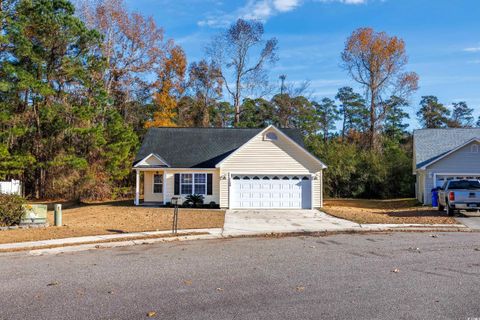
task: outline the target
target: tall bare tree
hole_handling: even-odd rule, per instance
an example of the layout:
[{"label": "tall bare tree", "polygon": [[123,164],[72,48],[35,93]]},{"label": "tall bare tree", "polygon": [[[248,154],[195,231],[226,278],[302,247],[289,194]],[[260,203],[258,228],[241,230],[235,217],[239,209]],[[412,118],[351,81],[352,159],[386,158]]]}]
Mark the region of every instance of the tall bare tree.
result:
[{"label": "tall bare tree", "polygon": [[192,93],[195,97],[196,110],[198,122],[194,124],[207,128],[211,123],[210,115],[213,107],[215,108],[222,93],[223,80],[221,74],[221,70],[212,63],[210,63],[205,60],[191,63],[189,69],[189,79],[188,83],[189,87],[193,92]]},{"label": "tall bare tree", "polygon": [[100,54],[106,58],[106,67],[103,76],[108,94],[114,97],[113,106],[119,110],[127,122],[135,121],[139,117],[136,111],[131,109],[135,102],[152,97],[151,91],[158,82],[156,78],[152,76],[157,69],[163,69],[172,52],[178,51],[173,41],[165,41],[163,29],[157,25],[152,17],[147,17],[135,12],[128,12],[124,0],[78,0],[79,15],[89,27],[98,30],[103,36],[103,42],[100,48]]},{"label": "tall bare tree", "polygon": [[354,31],[347,40],[344,50],[341,55],[343,62],[345,68],[353,79],[364,87],[366,99],[369,109],[369,123],[368,146],[375,149],[379,147],[377,135],[385,118],[387,110],[385,102],[383,103],[386,97],[395,96],[404,98],[414,91],[418,89],[418,75],[413,72],[403,72],[408,61],[405,49],[405,44],[403,40],[394,36],[392,37],[383,32],[376,32],[370,28],[361,28]]},{"label": "tall bare tree", "polygon": [[263,40],[264,32],[264,28],[262,22],[239,19],[232,25],[213,40],[207,51],[212,60],[221,70],[221,74],[228,92],[232,97],[235,114],[234,125],[237,126],[240,120],[241,106],[241,101],[245,91],[266,87],[268,83],[266,75],[265,65],[269,63],[274,63],[277,59],[276,51],[278,41],[274,38],[267,40]]}]

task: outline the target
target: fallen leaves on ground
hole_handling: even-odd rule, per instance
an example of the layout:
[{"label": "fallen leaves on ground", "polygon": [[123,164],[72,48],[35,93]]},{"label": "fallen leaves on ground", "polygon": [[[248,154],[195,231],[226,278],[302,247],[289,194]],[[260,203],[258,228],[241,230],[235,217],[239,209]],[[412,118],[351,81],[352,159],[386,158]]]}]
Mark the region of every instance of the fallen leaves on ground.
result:
[{"label": "fallen leaves on ground", "polygon": [[150,311],[147,313],[147,317],[151,317],[149,318],[154,317],[156,316],[156,312],[154,311]]},{"label": "fallen leaves on ground", "polygon": [[301,292],[305,291],[305,287],[303,286],[297,286],[296,289],[297,292]]},{"label": "fallen leaves on ground", "polygon": [[49,286],[54,286],[59,285],[59,282],[58,281],[54,281],[46,285]]},{"label": "fallen leaves on ground", "polygon": [[220,288],[216,288],[216,290],[220,292],[223,291],[224,291],[224,289],[219,287]]},{"label": "fallen leaves on ground", "polygon": [[397,268],[391,271],[394,273],[398,273],[401,271]]},{"label": "fallen leaves on ground", "polygon": [[185,285],[192,285],[192,281],[190,280],[185,280],[183,281]]},{"label": "fallen leaves on ground", "polygon": [[360,223],[387,223],[396,224],[409,223],[432,224],[457,224],[456,220],[436,210],[429,207],[418,206],[415,199],[378,200],[371,200],[331,199],[326,201],[322,210],[331,215]]}]

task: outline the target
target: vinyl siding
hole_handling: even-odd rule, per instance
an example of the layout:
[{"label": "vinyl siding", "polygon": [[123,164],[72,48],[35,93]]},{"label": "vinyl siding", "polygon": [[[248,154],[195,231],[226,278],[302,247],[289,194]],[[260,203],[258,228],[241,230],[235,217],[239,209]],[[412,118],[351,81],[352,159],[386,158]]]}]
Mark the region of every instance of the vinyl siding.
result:
[{"label": "vinyl siding", "polygon": [[[147,171],[145,172],[144,173],[144,201],[147,202],[163,202],[164,198],[164,197],[163,193],[157,194],[153,193],[153,177],[156,172],[151,171]],[[165,183],[164,181],[163,190],[165,190]],[[164,172],[158,172],[161,174]]]},{"label": "vinyl siding", "polygon": [[224,175],[226,179],[220,180],[220,206],[226,209],[229,205],[229,194],[228,177],[230,173],[247,174],[316,174],[317,176],[313,184],[313,207],[320,207],[322,200],[322,174],[321,176],[322,167],[318,162],[308,155],[299,147],[278,133],[278,141],[268,141],[264,140],[264,134],[259,134],[230,157],[225,160],[220,166],[220,175]]},{"label": "vinyl siding", "polygon": [[[204,170],[186,169],[180,170],[165,170],[164,190],[164,194],[157,195],[152,193],[153,183],[153,171],[144,171],[144,201],[148,202],[149,201],[170,202],[172,197],[174,197],[174,174],[179,173],[212,173],[212,195],[205,195],[204,203],[208,204],[213,201],[218,204],[220,199],[219,192],[219,169]],[[179,197],[183,203],[185,195]],[[158,171],[162,173],[164,171]]]},{"label": "vinyl siding", "polygon": [[475,174],[480,174],[480,153],[471,153],[471,147],[473,143],[477,144],[479,143],[473,142],[472,143],[464,147],[427,167],[425,178],[424,190],[425,198],[425,204],[431,204],[431,189],[435,187],[434,183],[435,175],[448,174],[466,175]]}]

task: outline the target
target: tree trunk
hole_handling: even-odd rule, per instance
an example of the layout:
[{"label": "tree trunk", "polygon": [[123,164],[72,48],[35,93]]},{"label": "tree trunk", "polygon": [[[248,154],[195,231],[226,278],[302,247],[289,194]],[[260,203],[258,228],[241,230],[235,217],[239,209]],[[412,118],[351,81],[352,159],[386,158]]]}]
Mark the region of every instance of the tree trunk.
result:
[{"label": "tree trunk", "polygon": [[241,87],[241,79],[240,74],[242,69],[239,70],[241,71],[237,71],[236,82],[235,86],[234,105],[235,114],[234,121],[234,127],[238,127],[238,125],[240,122],[240,99],[241,91],[240,93]]},{"label": "tree trunk", "polygon": [[375,108],[376,108],[375,104],[376,94],[375,92],[372,88],[370,91],[371,100],[370,103],[370,115],[369,136],[369,148],[372,149],[376,149],[376,142],[375,135],[376,123]]}]

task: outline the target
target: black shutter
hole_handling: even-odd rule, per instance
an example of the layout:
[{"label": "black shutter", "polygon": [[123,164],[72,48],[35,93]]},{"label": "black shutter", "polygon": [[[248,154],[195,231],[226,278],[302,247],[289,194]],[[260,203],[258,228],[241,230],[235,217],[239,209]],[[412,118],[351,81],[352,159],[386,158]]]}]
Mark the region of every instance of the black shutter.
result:
[{"label": "black shutter", "polygon": [[174,174],[174,195],[180,195],[180,174],[176,173],[178,174]]},{"label": "black shutter", "polygon": [[207,176],[207,195],[212,195],[212,181],[213,175],[210,173],[208,173]]}]

